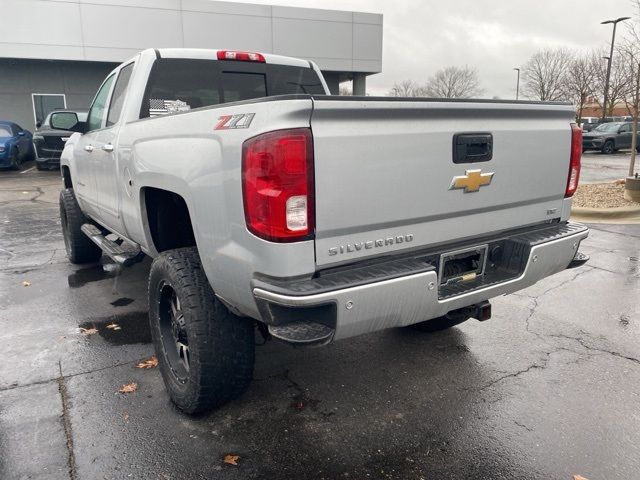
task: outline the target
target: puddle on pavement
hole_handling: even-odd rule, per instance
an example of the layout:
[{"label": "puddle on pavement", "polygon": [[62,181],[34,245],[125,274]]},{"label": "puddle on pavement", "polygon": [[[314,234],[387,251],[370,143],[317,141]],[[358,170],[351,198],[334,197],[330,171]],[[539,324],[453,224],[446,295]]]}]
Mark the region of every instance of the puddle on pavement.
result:
[{"label": "puddle on pavement", "polygon": [[73,273],[68,276],[68,284],[70,288],[78,288],[92,282],[95,282],[116,276],[119,271],[119,267],[115,264],[101,264],[86,268],[81,269]]},{"label": "puddle on pavement", "polygon": [[130,304],[135,300],[130,298],[124,297],[121,298],[119,298],[112,302],[110,302],[111,305],[115,307],[119,307],[126,306]]},{"label": "puddle on pavement", "polygon": [[[89,329],[93,328],[97,329],[97,334],[106,341],[114,345],[145,344],[151,343],[151,334],[148,319],[148,311],[135,311],[124,314],[112,315],[107,317],[90,319],[80,324],[78,328],[85,329]],[[109,328],[107,327],[113,324],[117,325],[120,329]]]}]

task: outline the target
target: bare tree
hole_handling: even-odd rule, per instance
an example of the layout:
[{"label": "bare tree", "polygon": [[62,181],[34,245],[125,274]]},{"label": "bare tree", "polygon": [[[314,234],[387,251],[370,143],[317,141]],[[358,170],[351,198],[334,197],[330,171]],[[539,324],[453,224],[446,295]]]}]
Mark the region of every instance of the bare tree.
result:
[{"label": "bare tree", "polygon": [[477,97],[483,93],[476,70],[467,66],[462,67],[450,66],[436,72],[434,76],[429,79],[426,85],[426,92],[428,96],[440,98],[464,98]]},{"label": "bare tree", "polygon": [[351,83],[345,84],[343,83],[339,85],[339,95],[342,96],[351,96],[353,95]]},{"label": "bare tree", "polygon": [[629,27],[623,43],[619,48],[619,56],[622,60],[622,68],[623,76],[626,80],[621,93],[622,98],[633,117],[632,130],[632,148],[628,175],[630,177],[634,175],[636,156],[638,149],[638,128],[640,112],[640,0],[634,0],[634,4],[636,8],[636,17],[634,22]]},{"label": "bare tree", "polygon": [[[608,100],[609,100],[605,114],[607,116],[612,116],[616,105],[623,100],[622,96],[627,82],[627,76],[624,70],[624,59],[617,53],[612,64],[609,85]],[[591,56],[592,67],[594,71],[594,97],[599,106],[603,108],[604,89],[606,84],[607,66],[607,56],[610,54],[604,49],[594,51]]]},{"label": "bare tree", "polygon": [[581,121],[583,111],[588,98],[595,95],[594,89],[596,82],[596,70],[592,59],[594,54],[581,54],[573,56],[564,75],[564,83],[562,89],[567,98],[576,106],[576,119],[579,124]]},{"label": "bare tree", "polygon": [[522,68],[523,86],[522,90],[524,95],[529,98],[544,101],[559,101],[568,99],[568,95],[565,89],[566,80],[566,76],[573,58],[571,51],[565,48],[559,48],[555,49],[544,49],[534,54]]},{"label": "bare tree", "polygon": [[404,80],[404,81],[397,83],[396,82],[388,93],[389,96],[400,97],[417,97],[426,96],[425,87],[422,86],[411,80]]}]

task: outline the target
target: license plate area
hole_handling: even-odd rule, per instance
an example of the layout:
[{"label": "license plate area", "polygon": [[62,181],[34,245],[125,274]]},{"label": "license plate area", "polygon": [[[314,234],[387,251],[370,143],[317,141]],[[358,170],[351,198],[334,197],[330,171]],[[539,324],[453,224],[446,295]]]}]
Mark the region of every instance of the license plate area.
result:
[{"label": "license plate area", "polygon": [[443,286],[476,280],[484,275],[487,261],[488,245],[484,245],[476,246],[444,253],[440,255],[439,268],[439,285]]}]

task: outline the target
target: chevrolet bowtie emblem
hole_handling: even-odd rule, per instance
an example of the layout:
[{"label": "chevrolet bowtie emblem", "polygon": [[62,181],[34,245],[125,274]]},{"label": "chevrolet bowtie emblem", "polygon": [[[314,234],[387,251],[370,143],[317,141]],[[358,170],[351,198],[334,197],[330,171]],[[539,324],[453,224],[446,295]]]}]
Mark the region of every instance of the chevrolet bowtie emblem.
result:
[{"label": "chevrolet bowtie emblem", "polygon": [[464,189],[464,193],[478,192],[481,186],[485,186],[490,184],[495,173],[482,173],[482,171],[478,169],[479,170],[466,170],[465,175],[463,176],[455,176],[453,179],[449,188],[450,190],[459,189]]}]

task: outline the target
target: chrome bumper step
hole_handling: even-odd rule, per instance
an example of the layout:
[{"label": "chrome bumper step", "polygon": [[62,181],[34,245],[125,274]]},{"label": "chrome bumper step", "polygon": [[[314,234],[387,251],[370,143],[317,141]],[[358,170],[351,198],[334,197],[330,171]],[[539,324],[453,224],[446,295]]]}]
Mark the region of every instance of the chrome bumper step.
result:
[{"label": "chrome bumper step", "polygon": [[268,332],[274,337],[292,344],[304,345],[319,344],[323,344],[329,342],[335,333],[335,329],[319,323],[311,321],[299,321],[278,326],[268,325]]}]

